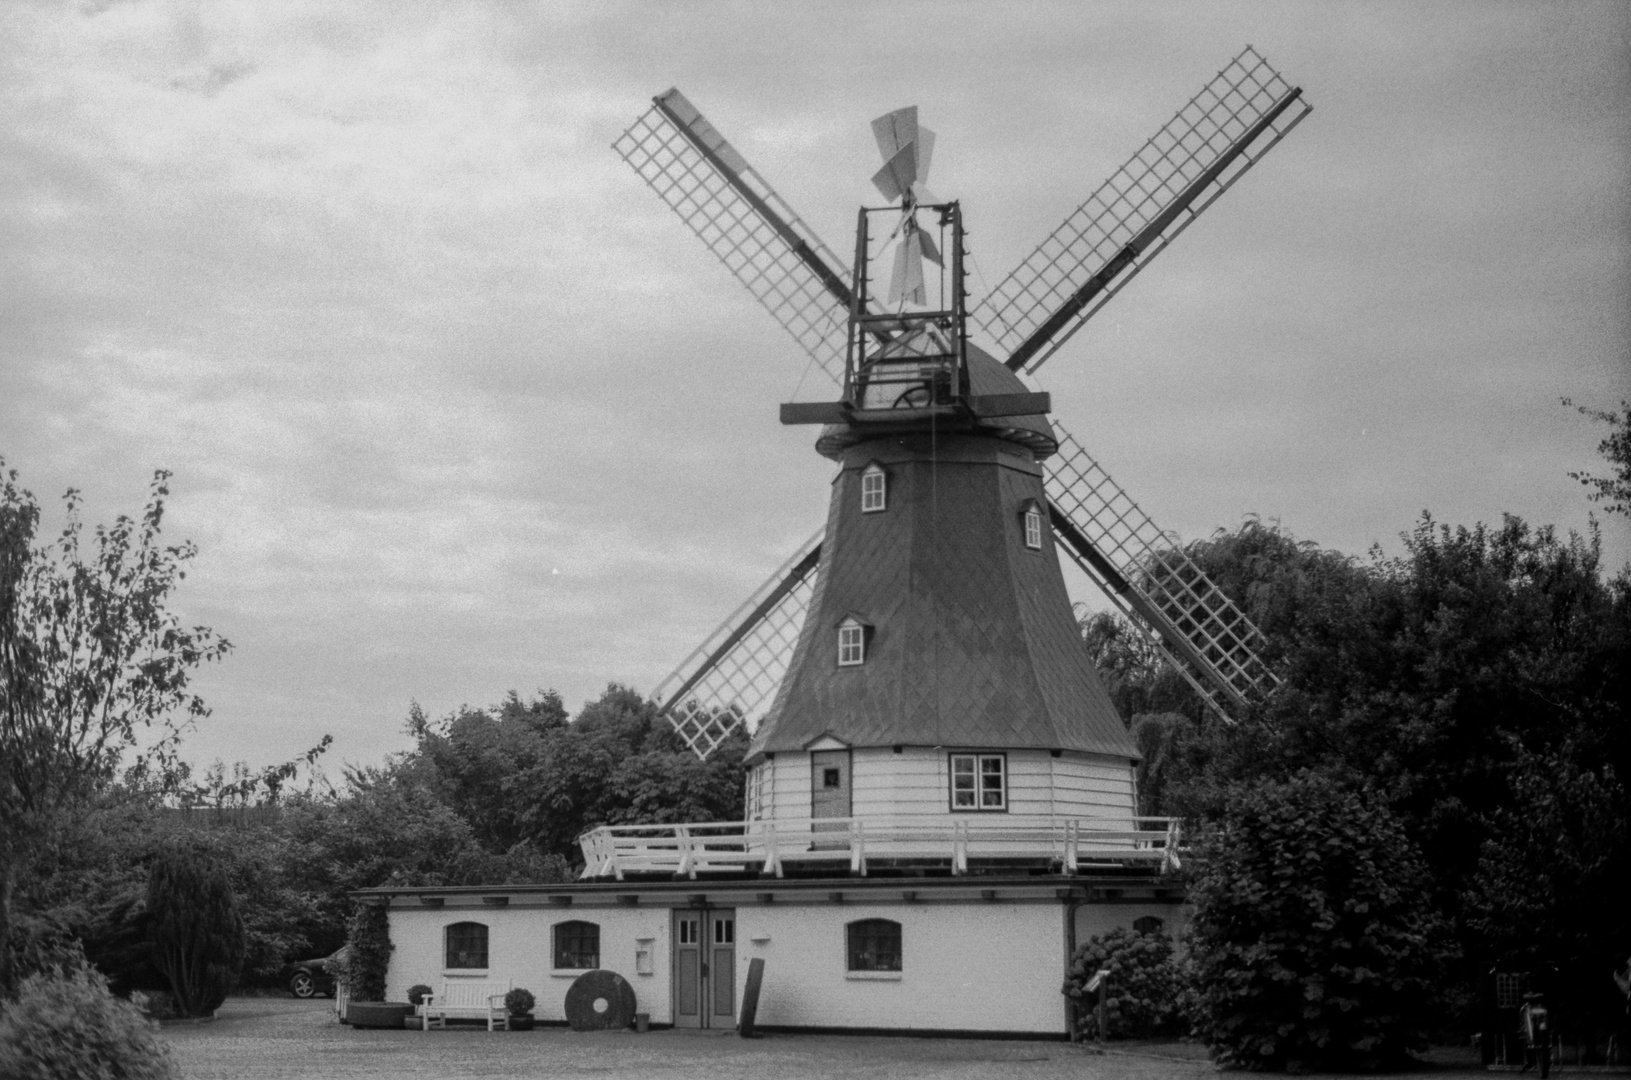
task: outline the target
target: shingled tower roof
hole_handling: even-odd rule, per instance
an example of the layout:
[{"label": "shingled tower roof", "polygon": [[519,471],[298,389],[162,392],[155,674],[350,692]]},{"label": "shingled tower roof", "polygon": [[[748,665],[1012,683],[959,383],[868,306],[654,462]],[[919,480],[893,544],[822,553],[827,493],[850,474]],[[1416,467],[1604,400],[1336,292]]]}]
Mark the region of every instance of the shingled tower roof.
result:
[{"label": "shingled tower roof", "polygon": [[[824,429],[817,447],[844,465],[835,481],[816,588],[787,676],[751,744],[750,762],[769,752],[801,750],[826,735],[855,747],[895,745],[1057,749],[1139,757],[1081,641],[1053,545],[1037,454],[1051,452],[1055,443],[1045,416],[1003,418],[993,427],[953,433],[928,430],[874,439],[843,425]],[[1024,392],[1019,380],[993,360],[970,349],[970,382],[989,394]],[[857,666],[838,665],[838,627],[851,618],[866,628],[865,661]],[[884,471],[888,494],[883,511],[862,512],[861,475],[874,464]],[[1042,513],[1039,549],[1026,546],[1023,517],[1032,506]]]}]

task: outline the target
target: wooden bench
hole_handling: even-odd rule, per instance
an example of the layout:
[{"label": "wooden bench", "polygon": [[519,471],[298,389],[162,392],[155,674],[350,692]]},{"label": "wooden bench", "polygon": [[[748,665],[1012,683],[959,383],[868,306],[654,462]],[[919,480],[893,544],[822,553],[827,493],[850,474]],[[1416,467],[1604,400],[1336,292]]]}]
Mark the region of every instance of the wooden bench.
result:
[{"label": "wooden bench", "polygon": [[418,1008],[418,1013],[423,1019],[423,1030],[428,1031],[435,1027],[445,1029],[447,1019],[485,1019],[489,1030],[508,1030],[508,1013],[503,1000],[511,988],[510,981],[463,979],[443,980],[439,992],[426,995]]}]

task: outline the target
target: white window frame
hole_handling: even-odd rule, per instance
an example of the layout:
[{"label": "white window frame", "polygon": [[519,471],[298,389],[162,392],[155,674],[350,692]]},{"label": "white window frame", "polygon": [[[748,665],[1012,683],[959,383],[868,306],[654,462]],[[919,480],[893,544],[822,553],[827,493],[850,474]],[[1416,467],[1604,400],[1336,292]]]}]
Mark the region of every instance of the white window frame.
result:
[{"label": "white window frame", "polygon": [[867,466],[861,473],[861,509],[863,513],[883,512],[887,507],[887,479],[884,470],[874,463]]},{"label": "white window frame", "polygon": [[1027,548],[1034,550],[1040,550],[1042,546],[1041,513],[1035,503],[1028,505],[1022,517],[1024,534],[1024,543]]},{"label": "white window frame", "polygon": [[1008,811],[1006,753],[955,752],[948,755],[949,807],[952,812],[1004,812]]},{"label": "white window frame", "polygon": [[847,619],[838,627],[838,666],[859,666],[865,663],[866,639],[865,627],[854,619]]}]

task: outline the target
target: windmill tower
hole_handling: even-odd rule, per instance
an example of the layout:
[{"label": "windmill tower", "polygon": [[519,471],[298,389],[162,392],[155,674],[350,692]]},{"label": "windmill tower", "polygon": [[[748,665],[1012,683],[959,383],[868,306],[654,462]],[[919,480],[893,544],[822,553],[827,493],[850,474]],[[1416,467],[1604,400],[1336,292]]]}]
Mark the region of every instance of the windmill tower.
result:
[{"label": "windmill tower", "polygon": [[[957,355],[936,386],[918,391],[939,405],[945,377],[955,368],[962,405],[986,431],[1007,430],[992,445],[1029,449],[1043,488],[1034,510],[1046,520],[1047,548],[1062,550],[1152,642],[1216,712],[1226,718],[1273,690],[1277,680],[1260,658],[1261,633],[1060,424],[1043,418],[1046,403],[1004,420],[998,400],[1033,393],[1017,376],[1036,372],[1092,316],[1312,110],[1301,94],[1248,45],[977,305],[963,297],[959,248],[950,246],[949,282],[959,334],[944,342]],[[909,109],[881,118],[873,128],[886,163],[874,180],[887,198],[898,200],[892,285],[882,306],[868,295],[868,211],[862,211],[853,274],[679,90],[669,90],[618,141],[615,148],[712,250],[842,390],[841,403],[853,409],[866,387],[881,395],[883,363],[862,386],[868,336],[885,352],[921,350],[927,329],[893,328],[887,318],[922,304],[922,264],[944,261],[921,221],[927,207],[942,206],[943,225],[960,237],[960,207],[932,202],[922,188],[934,146]],[[821,581],[845,563],[823,549],[837,523],[830,515],[828,527],[805,543],[658,687],[656,695],[675,728],[704,757],[739,725],[756,732],[754,753],[769,753],[790,722],[784,689],[815,597],[838,594]],[[833,457],[855,415],[834,407],[783,406],[784,422],[831,422],[818,447]],[[986,346],[968,339],[965,316]],[[750,787],[749,811],[766,796]],[[804,637],[814,637],[837,628],[812,626]],[[838,487],[852,476],[847,456]]]}]

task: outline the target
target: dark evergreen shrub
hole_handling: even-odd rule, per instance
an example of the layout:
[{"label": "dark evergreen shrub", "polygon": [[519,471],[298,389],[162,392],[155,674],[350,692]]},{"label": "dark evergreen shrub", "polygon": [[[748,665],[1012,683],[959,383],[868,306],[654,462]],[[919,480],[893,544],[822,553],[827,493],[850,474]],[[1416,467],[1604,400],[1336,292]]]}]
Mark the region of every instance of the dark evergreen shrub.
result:
[{"label": "dark evergreen shrub", "polygon": [[1410,1050],[1424,1048],[1431,986],[1443,956],[1429,898],[1425,866],[1397,820],[1386,810],[1325,777],[1305,772],[1284,783],[1243,785],[1230,792],[1222,822],[1204,835],[1196,853],[1197,870],[1190,895],[1195,908],[1188,965],[1190,1019],[1218,1062],[1223,1066],[1278,1069],[1375,1067],[1400,1063]]},{"label": "dark evergreen shrub", "polygon": [[382,905],[360,904],[355,907],[348,925],[348,935],[342,976],[351,999],[364,1002],[384,1000],[386,977],[390,954],[394,947],[389,939],[387,911]]},{"label": "dark evergreen shrub", "polygon": [[433,988],[428,985],[422,983],[411,986],[407,993],[408,1002],[416,1006],[420,1005],[425,997],[433,993]]},{"label": "dark evergreen shrub", "polygon": [[168,979],[178,1012],[186,1016],[206,1016],[220,1006],[235,981],[245,956],[245,932],[238,905],[224,870],[206,857],[182,847],[172,847],[156,856],[150,868],[147,902],[153,965]]},{"label": "dark evergreen shrub", "polygon": [[1116,928],[1105,934],[1091,938],[1075,950],[1063,990],[1076,1012],[1078,1033],[1085,1038],[1097,1038],[1099,991],[1085,991],[1085,985],[1102,968],[1109,971],[1105,994],[1105,1038],[1145,1038],[1176,1031],[1180,985],[1169,936],[1159,931],[1145,934],[1126,928]]},{"label": "dark evergreen shrub", "polygon": [[528,989],[516,987],[507,992],[504,999],[504,1003],[508,1013],[513,1016],[529,1015],[537,1002],[534,996]]},{"label": "dark evergreen shrub", "polygon": [[170,1080],[178,1075],[155,1026],[129,1003],[111,995],[103,976],[83,966],[68,971],[56,967],[30,976],[20,984],[16,997],[0,1005],[0,1076],[10,1080],[77,1080],[100,1077],[128,1080]]}]

